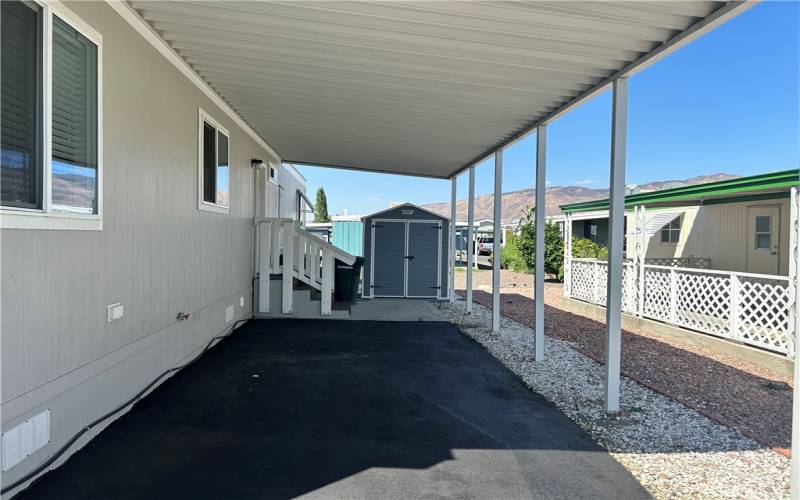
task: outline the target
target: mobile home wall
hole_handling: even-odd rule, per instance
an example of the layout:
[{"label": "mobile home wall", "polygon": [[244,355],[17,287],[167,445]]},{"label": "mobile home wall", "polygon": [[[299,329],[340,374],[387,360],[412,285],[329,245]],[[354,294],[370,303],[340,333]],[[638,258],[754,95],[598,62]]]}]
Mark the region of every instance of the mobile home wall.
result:
[{"label": "mobile home wall", "polygon": [[[250,165],[251,158],[267,159],[268,153],[105,2],[69,2],[69,8],[102,35],[103,133],[103,230],[50,230],[2,229],[2,242],[2,426],[5,430],[48,408],[51,412],[51,442],[2,475],[2,484],[10,484],[40,463],[89,422],[124,401],[162,372],[195,354],[213,336],[230,329],[234,322],[226,319],[226,308],[233,307],[233,320],[250,316],[253,263],[254,170]],[[222,214],[198,210],[198,111],[200,107],[230,131],[230,214]],[[123,303],[124,318],[107,323],[106,304]],[[176,321],[178,312],[192,313],[188,321]]]}]

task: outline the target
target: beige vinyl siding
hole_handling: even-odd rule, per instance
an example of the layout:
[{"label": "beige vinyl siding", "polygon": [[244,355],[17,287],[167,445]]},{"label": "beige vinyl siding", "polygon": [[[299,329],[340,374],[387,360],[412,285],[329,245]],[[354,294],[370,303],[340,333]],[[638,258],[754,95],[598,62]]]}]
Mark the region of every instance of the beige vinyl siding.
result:
[{"label": "beige vinyl siding", "polygon": [[[68,7],[103,35],[103,157],[103,231],[31,230],[3,229],[0,268],[2,275],[2,427],[12,426],[44,408],[52,410],[51,443],[3,475],[3,482],[11,482],[38,463],[84,425],[132,395],[162,372],[198,350],[208,339],[232,326],[224,321],[224,308],[233,304],[236,318],[249,317],[253,259],[254,173],[249,159],[269,157],[267,153],[104,2],[69,2]],[[198,107],[210,113],[230,131],[230,215],[198,211]],[[126,311],[123,319],[107,324],[105,305],[121,301]],[[194,313],[190,321],[176,322],[177,312]]]},{"label": "beige vinyl siding", "polygon": [[[750,238],[748,226],[748,208],[758,206],[780,206],[779,225],[779,274],[788,275],[788,252],[789,206],[788,199],[769,200],[686,207],[681,207],[685,212],[682,219],[680,240],[677,244],[661,243],[659,232],[650,238],[646,257],[710,257],[712,269],[747,272],[748,247]],[[649,214],[658,211],[676,211],[675,207],[674,208],[647,209]],[[629,233],[629,248],[632,248],[631,234]]]}]

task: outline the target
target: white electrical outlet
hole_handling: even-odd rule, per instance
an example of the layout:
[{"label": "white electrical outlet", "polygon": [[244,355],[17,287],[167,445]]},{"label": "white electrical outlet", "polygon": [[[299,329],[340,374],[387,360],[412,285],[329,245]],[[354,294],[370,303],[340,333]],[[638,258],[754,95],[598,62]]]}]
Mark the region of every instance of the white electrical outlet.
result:
[{"label": "white electrical outlet", "polygon": [[244,307],[245,303],[244,301],[244,297],[242,296],[240,296],[240,307]]},{"label": "white electrical outlet", "polygon": [[115,303],[107,305],[107,322],[111,322],[120,319],[124,316],[124,306],[120,303]]},{"label": "white electrical outlet", "polygon": [[234,307],[235,306],[231,305],[226,307],[225,312],[225,321],[228,322],[232,321],[234,317]]}]

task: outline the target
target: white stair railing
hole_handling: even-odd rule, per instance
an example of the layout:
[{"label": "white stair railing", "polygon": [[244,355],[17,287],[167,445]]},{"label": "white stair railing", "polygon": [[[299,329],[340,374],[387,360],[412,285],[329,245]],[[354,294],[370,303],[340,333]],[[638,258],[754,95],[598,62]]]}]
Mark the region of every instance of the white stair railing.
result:
[{"label": "white stair railing", "polygon": [[332,245],[302,228],[296,220],[285,218],[259,218],[255,220],[256,240],[256,266],[259,278],[259,312],[270,312],[270,279],[272,275],[281,274],[282,288],[281,313],[291,314],[293,310],[293,280],[296,279],[321,292],[321,315],[331,315],[334,287],[334,264],[337,259],[348,265],[355,263],[356,257]]}]

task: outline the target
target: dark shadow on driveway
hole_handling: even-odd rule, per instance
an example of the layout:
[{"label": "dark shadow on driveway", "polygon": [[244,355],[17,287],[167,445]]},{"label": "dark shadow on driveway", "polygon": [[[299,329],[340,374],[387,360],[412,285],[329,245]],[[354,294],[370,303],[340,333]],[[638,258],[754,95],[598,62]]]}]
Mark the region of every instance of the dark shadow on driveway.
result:
[{"label": "dark shadow on driveway", "polygon": [[64,464],[18,498],[288,498],[304,494],[324,498],[647,498],[647,494],[628,472],[542,396],[532,392],[480,346],[464,336],[451,323],[406,323],[291,320],[251,321],[192,366],[174,376]]}]

